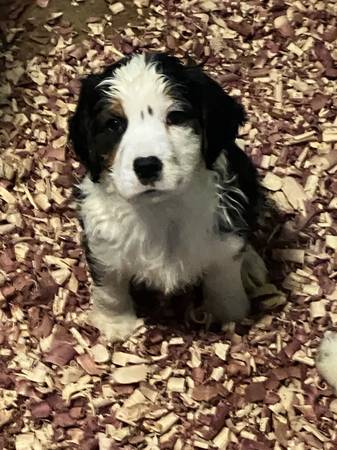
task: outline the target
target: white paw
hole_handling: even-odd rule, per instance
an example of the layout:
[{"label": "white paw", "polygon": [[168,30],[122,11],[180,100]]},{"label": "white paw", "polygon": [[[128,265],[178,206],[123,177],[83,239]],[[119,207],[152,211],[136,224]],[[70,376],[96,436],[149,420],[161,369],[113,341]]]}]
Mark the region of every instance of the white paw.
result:
[{"label": "white paw", "polygon": [[134,314],[130,313],[124,314],[120,314],[111,316],[100,313],[96,311],[92,311],[88,316],[88,321],[100,331],[109,341],[113,342],[121,340],[124,340],[133,334],[136,329],[143,325],[144,321],[142,319],[138,319]]},{"label": "white paw", "polygon": [[316,361],[316,366],[321,376],[337,391],[337,333],[329,331],[327,331],[321,341],[318,351]]}]

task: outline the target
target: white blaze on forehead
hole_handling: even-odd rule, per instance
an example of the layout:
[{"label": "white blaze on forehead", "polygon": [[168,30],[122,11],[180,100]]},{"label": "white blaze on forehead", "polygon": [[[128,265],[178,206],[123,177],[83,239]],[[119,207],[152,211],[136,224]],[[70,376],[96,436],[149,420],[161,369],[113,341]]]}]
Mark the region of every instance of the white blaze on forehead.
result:
[{"label": "white blaze on forehead", "polygon": [[105,93],[109,96],[114,97],[118,97],[128,118],[143,111],[144,113],[148,112],[147,108],[150,107],[157,115],[165,112],[172,103],[172,99],[168,96],[168,82],[163,75],[156,71],[155,63],[147,63],[145,55],[141,54],[135,56],[126,64],[118,68],[114,73],[113,77],[105,79],[99,86],[103,88]]}]

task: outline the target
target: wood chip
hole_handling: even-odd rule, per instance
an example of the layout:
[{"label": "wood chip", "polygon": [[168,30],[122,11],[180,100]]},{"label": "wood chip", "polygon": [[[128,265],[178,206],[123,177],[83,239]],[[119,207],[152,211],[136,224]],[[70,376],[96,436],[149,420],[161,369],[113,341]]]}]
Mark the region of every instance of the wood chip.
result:
[{"label": "wood chip", "polygon": [[128,364],[140,364],[145,363],[148,361],[146,359],[137,355],[132,354],[123,352],[114,352],[112,356],[112,362],[116,365],[121,366],[125,366]]},{"label": "wood chip", "polygon": [[13,411],[7,410],[5,410],[0,412],[0,429],[6,425],[11,421],[13,415]]},{"label": "wood chip", "polygon": [[317,319],[315,318],[325,317],[326,315],[326,305],[327,301],[325,300],[321,300],[319,301],[311,302],[310,305],[310,315],[312,320]]},{"label": "wood chip", "polygon": [[322,137],[323,142],[327,142],[328,143],[333,142],[337,142],[337,126],[335,127],[327,128],[323,130]]},{"label": "wood chip", "polygon": [[148,366],[144,364],[129,366],[115,369],[112,375],[112,380],[117,383],[122,384],[126,384],[137,383],[141,381],[145,381],[147,377],[148,371],[149,370]]},{"label": "wood chip", "polygon": [[332,250],[337,250],[337,236],[333,235],[327,235],[326,238],[326,246],[329,248],[334,249]]},{"label": "wood chip", "polygon": [[12,194],[6,189],[4,187],[0,186],[0,198],[1,198],[7,203],[11,204],[15,204],[16,202],[16,197]]},{"label": "wood chip", "polygon": [[289,261],[297,263],[303,265],[304,263],[305,251],[302,249],[273,249],[273,258],[279,260]]},{"label": "wood chip", "polygon": [[231,438],[231,432],[229,428],[225,427],[224,427],[214,439],[213,442],[214,446],[217,448],[226,450],[228,445],[230,444]]},{"label": "wood chip", "polygon": [[303,188],[300,184],[295,178],[291,177],[286,177],[283,179],[282,190],[283,192],[294,209],[301,211],[305,211],[305,203],[307,200],[307,196]]},{"label": "wood chip", "polygon": [[110,5],[109,4],[109,8],[112,13],[112,14],[116,15],[124,11],[125,9],[124,4],[120,2],[117,2]]},{"label": "wood chip", "polygon": [[50,209],[51,205],[46,194],[40,193],[35,196],[34,199],[35,204],[43,211],[47,211]]},{"label": "wood chip", "polygon": [[214,351],[217,356],[224,361],[226,361],[229,348],[230,348],[230,344],[216,343],[214,345]]},{"label": "wood chip", "polygon": [[169,414],[163,417],[158,421],[155,423],[154,428],[156,431],[160,433],[160,434],[165,433],[177,423],[179,419],[179,416],[174,413],[169,413]]},{"label": "wood chip", "polygon": [[260,382],[255,382],[247,386],[246,391],[246,397],[247,401],[252,402],[263,401],[265,398],[266,394],[266,390],[264,384]]},{"label": "wood chip", "polygon": [[168,379],[167,386],[167,390],[173,392],[181,392],[179,393],[185,392],[185,380],[184,378],[172,377]]},{"label": "wood chip", "polygon": [[109,361],[110,359],[110,353],[107,348],[103,345],[98,343],[99,344],[97,344],[90,348],[90,352],[93,358],[96,363],[105,363]]},{"label": "wood chip", "polygon": [[65,268],[61,268],[54,271],[51,271],[51,275],[55,282],[59,285],[63,285],[68,278],[69,278],[71,274],[70,270]]},{"label": "wood chip", "polygon": [[100,375],[103,371],[98,367],[93,359],[89,354],[85,353],[85,354],[80,355],[75,359],[84,370],[86,372],[91,375]]}]

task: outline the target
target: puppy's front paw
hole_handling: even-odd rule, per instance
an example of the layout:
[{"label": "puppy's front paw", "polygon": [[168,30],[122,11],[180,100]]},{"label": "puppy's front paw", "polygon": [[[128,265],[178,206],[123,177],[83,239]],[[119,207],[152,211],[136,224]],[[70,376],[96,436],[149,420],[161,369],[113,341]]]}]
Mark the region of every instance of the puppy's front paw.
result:
[{"label": "puppy's front paw", "polygon": [[96,311],[92,311],[88,317],[89,322],[99,330],[109,341],[113,342],[121,340],[124,340],[133,334],[134,331],[138,328],[144,323],[142,319],[138,319],[135,315],[131,313],[125,314],[121,314],[110,316],[105,315]]},{"label": "puppy's front paw", "polygon": [[316,366],[318,370],[321,375],[330,385],[334,387],[337,393],[337,333],[327,331],[324,336],[320,344],[316,360]]}]

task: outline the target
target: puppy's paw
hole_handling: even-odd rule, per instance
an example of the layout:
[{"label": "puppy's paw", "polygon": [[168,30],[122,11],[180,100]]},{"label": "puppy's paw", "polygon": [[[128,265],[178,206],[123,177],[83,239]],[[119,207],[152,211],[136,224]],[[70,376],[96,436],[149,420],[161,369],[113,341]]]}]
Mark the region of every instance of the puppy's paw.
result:
[{"label": "puppy's paw", "polygon": [[337,391],[337,333],[329,331],[327,331],[324,336],[320,344],[316,360],[316,366],[321,376]]},{"label": "puppy's paw", "polygon": [[90,324],[94,326],[105,336],[107,340],[113,342],[121,340],[124,340],[133,334],[136,329],[143,325],[144,321],[142,319],[138,319],[135,315],[131,313],[125,314],[121,314],[110,316],[104,314],[96,311],[92,311],[88,316],[88,320]]},{"label": "puppy's paw", "polygon": [[250,312],[250,303],[246,295],[242,294],[242,296],[238,297],[234,302],[233,298],[229,299],[225,299],[222,301],[214,301],[214,299],[209,299],[205,298],[204,305],[205,312],[211,315],[213,322],[218,323],[225,324],[229,322],[239,322],[246,318]]},{"label": "puppy's paw", "polygon": [[246,298],[239,299],[236,305],[232,305],[232,307],[227,309],[225,315],[225,320],[222,321],[222,323],[235,322],[239,322],[248,317],[250,313],[251,307],[250,309],[250,304],[247,298],[245,297]]}]

